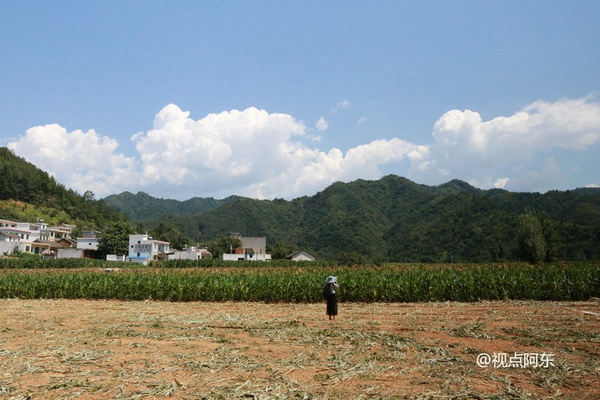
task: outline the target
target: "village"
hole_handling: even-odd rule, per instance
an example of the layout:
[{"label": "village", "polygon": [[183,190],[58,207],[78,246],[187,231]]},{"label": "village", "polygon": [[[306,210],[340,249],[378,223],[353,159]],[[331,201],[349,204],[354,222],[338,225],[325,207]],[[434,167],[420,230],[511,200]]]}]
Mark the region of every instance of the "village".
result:
[{"label": "village", "polygon": [[[96,259],[103,258],[99,250],[99,242],[98,231],[82,231],[77,237],[73,237],[76,225],[62,224],[58,226],[49,226],[42,220],[38,219],[35,223],[0,220],[0,255],[9,256],[19,253],[27,253],[40,256],[45,259],[84,258]],[[205,258],[212,258],[213,254],[208,249],[190,246],[180,250],[170,249],[170,243],[154,239],[147,234],[129,234],[128,255],[106,255],[106,260],[138,263],[146,265],[151,261],[186,260],[199,260]],[[266,237],[244,237],[237,233],[231,235],[240,241],[241,246],[230,249],[229,253],[224,253],[221,258],[226,261],[271,261],[271,255],[267,250]],[[315,257],[305,251],[295,251],[286,258],[294,261],[314,261]]]}]

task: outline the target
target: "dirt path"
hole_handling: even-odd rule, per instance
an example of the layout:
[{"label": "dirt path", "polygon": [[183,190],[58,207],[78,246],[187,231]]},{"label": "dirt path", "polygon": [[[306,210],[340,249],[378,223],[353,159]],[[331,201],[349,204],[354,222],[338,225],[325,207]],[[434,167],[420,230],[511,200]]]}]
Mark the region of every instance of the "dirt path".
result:
[{"label": "dirt path", "polygon": [[[337,321],[328,321],[322,304],[199,303],[132,302],[69,300],[0,300],[0,397],[11,399],[29,399],[256,398],[417,398],[421,397],[540,398],[555,396],[559,398],[600,399],[600,302],[511,302],[395,304],[341,304]],[[480,353],[513,356],[511,366],[497,364],[482,368],[476,362]]]}]

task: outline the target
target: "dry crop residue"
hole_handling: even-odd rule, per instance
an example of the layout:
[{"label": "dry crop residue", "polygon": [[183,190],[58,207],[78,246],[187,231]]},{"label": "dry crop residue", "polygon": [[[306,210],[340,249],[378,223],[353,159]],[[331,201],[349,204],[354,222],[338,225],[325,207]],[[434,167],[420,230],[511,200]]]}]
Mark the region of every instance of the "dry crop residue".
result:
[{"label": "dry crop residue", "polygon": [[[526,301],[464,303],[374,304],[342,303],[337,321],[328,321],[323,304],[203,303],[134,302],[70,300],[0,300],[2,326],[0,330],[0,396],[9,399],[31,399],[250,398],[511,398],[561,398],[600,399],[600,303],[596,301],[580,302],[538,302]],[[479,367],[476,362],[478,354],[513,353],[553,354],[553,365],[546,367]]]}]

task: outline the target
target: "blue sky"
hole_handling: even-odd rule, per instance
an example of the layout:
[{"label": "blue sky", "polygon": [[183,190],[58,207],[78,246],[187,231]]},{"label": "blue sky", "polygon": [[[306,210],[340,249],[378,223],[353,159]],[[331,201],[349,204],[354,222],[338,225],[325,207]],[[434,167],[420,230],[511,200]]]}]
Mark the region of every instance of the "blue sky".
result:
[{"label": "blue sky", "polygon": [[260,1],[55,1],[37,2],[0,0],[0,143],[51,174],[61,183],[82,193],[91,189],[98,198],[115,193],[141,190],[158,197],[184,199],[195,196],[220,198],[233,194],[259,198],[292,198],[316,193],[335,181],[374,179],[392,173],[432,186],[457,178],[482,188],[500,187],[514,191],[541,191],[600,185],[600,99],[600,3],[596,1],[314,1],[292,2]]}]

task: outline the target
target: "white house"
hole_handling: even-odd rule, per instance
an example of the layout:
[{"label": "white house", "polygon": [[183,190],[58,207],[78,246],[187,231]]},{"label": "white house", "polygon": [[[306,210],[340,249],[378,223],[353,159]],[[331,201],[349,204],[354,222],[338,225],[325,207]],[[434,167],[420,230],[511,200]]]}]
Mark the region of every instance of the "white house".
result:
[{"label": "white house", "polygon": [[199,260],[203,258],[211,258],[212,254],[207,249],[203,248],[204,249],[199,249],[195,247],[188,247],[190,248],[185,248],[180,251],[175,251],[168,256],[168,260]]},{"label": "white house", "polygon": [[155,240],[146,234],[139,234],[137,235],[129,235],[129,254],[127,258],[130,261],[146,264],[150,261],[157,260],[166,260],[169,254],[170,254],[169,243],[167,242]]},{"label": "white house", "polygon": [[314,256],[307,252],[303,250],[299,250],[292,253],[285,258],[287,258],[292,260],[293,261],[315,261],[315,256]]},{"label": "white house", "polygon": [[18,222],[6,220],[0,220],[0,253],[12,254],[16,246],[22,252],[32,253],[38,255],[47,255],[52,254],[56,255],[58,248],[67,248],[74,247],[74,242],[70,239],[71,233],[75,226],[64,224],[59,227],[49,228],[43,220],[38,219],[35,223],[25,222]]},{"label": "white house", "polygon": [[[70,254],[74,258],[99,258],[99,239],[96,231],[84,231],[80,236],[76,238],[76,250],[79,252],[72,252],[68,253],[62,250],[63,255]],[[61,255],[59,251],[59,259]],[[77,254],[81,254],[78,257]]]},{"label": "white house", "polygon": [[10,233],[0,232],[0,254],[9,255],[13,253],[15,246],[21,251],[21,239],[20,235]]},{"label": "white house", "polygon": [[71,239],[71,235],[72,231],[75,227],[74,225],[62,224],[61,226],[51,227],[47,227],[42,230],[42,234],[47,235],[49,240]]},{"label": "white house", "polygon": [[222,255],[222,259],[226,261],[271,261],[271,254],[266,253],[266,237],[243,237],[239,235],[234,235],[241,241],[241,246],[233,250],[231,253]]},{"label": "white house", "polygon": [[[19,223],[15,223],[9,226],[3,225],[5,226],[0,227],[0,232],[4,237],[4,241],[18,241],[18,247],[20,251],[25,252],[32,252],[32,242],[37,239],[39,239],[39,231],[37,236],[30,230],[22,227],[18,227]],[[12,247],[14,248],[14,244]]]},{"label": "white house", "polygon": [[0,232],[5,233],[17,235],[21,238],[21,241],[25,241],[29,242],[35,240],[33,236],[31,231],[26,229],[14,227],[6,228],[8,227],[2,227],[4,228],[0,228]]},{"label": "white house", "polygon": [[76,246],[77,249],[97,251],[99,246],[99,238],[97,237],[95,232],[84,232],[81,237],[76,238],[77,245]]}]

